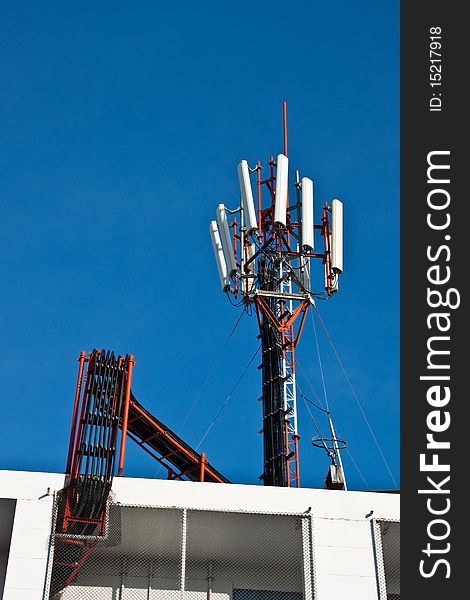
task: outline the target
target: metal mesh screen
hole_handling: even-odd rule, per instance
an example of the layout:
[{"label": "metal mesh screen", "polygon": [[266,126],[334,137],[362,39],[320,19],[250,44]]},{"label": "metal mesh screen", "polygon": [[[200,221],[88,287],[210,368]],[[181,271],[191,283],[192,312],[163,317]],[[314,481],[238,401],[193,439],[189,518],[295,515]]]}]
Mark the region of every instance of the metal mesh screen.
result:
[{"label": "metal mesh screen", "polygon": [[379,520],[375,524],[375,536],[377,559],[380,596],[380,600],[400,600],[400,523],[396,521]]},{"label": "metal mesh screen", "polygon": [[299,600],[303,597],[301,593],[291,592],[276,592],[274,591],[266,592],[254,590],[245,590],[234,590],[233,596],[233,600],[262,600],[268,598],[271,600]]},{"label": "metal mesh screen", "polygon": [[53,536],[53,558],[48,599],[81,600],[89,599],[100,600],[246,600],[307,600],[312,599],[310,547],[308,517],[282,514],[264,514],[126,506],[110,504],[104,536],[67,536],[62,534]]}]

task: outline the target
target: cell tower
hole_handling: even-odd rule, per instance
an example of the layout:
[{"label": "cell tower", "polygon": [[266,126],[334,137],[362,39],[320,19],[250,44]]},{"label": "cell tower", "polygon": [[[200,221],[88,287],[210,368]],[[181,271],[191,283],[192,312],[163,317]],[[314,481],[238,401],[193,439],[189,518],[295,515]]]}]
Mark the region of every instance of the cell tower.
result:
[{"label": "cell tower", "polygon": [[[294,182],[290,172],[287,144],[286,102],[283,106],[284,138],[284,150],[275,160],[272,155],[264,168],[259,161],[251,168],[246,160],[241,160],[237,166],[241,200],[238,207],[231,210],[223,204],[217,205],[216,220],[210,221],[210,232],[222,289],[232,300],[255,308],[259,326],[262,349],[262,389],[264,456],[263,485],[300,487],[296,393],[295,351],[300,339],[307,314],[316,297],[328,297],[338,292],[338,279],[343,270],[343,206],[341,201],[336,199],[329,204],[325,202],[322,207],[320,224],[314,223],[314,181],[296,171]],[[324,291],[313,292],[310,277],[310,262],[312,258],[321,260],[324,266]],[[323,247],[321,252],[315,252],[315,230],[319,233]],[[253,192],[253,179],[255,188],[256,204]],[[290,184],[294,192],[289,195]]]}]

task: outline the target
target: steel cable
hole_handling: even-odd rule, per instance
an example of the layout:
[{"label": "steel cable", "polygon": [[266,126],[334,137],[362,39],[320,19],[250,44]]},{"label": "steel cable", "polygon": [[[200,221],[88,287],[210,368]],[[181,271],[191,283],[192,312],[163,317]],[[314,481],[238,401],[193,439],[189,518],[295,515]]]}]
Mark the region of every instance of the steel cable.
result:
[{"label": "steel cable", "polygon": [[209,381],[215,370],[219,364],[223,354],[238,326],[245,312],[243,309],[223,346],[214,360],[206,376],[206,377],[190,407],[182,423],[178,429],[177,434],[179,435],[184,428],[195,407],[199,401]]},{"label": "steel cable", "polygon": [[[330,336],[315,304],[314,303],[314,308],[323,329],[331,346],[345,378],[367,426],[377,448],[389,474],[396,488],[399,489],[396,481],[379,443],[367,417],[356,392],[352,384],[341,360]],[[312,314],[312,322],[314,323]]]},{"label": "steel cable", "polygon": [[227,404],[246,373],[261,349],[261,346],[259,346],[244,369],[229,393],[222,404],[219,409],[200,441],[196,447],[197,452],[204,441],[216,422],[218,418]]}]

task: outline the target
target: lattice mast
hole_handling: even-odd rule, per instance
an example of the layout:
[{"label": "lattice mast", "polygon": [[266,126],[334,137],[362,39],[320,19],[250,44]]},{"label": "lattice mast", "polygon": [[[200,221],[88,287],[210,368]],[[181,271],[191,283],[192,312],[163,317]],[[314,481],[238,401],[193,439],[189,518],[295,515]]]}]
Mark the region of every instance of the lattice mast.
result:
[{"label": "lattice mast", "polygon": [[[222,288],[234,303],[244,304],[247,310],[254,306],[258,321],[262,348],[262,389],[264,464],[262,479],[266,485],[300,487],[295,360],[295,351],[300,339],[306,316],[316,297],[334,295],[338,290],[338,278],[342,271],[342,203],[338,200],[323,204],[321,224],[314,224],[314,182],[306,176],[301,179],[297,170],[291,196],[289,196],[289,163],[287,141],[286,102],[283,106],[283,153],[269,159],[265,168],[259,160],[251,169],[245,159],[237,165],[241,196],[240,206],[233,210],[220,203],[217,208],[217,220],[210,223],[210,231]],[[313,257],[322,260],[325,273],[325,289],[321,292],[312,292],[310,281],[310,261]],[[319,231],[323,244],[323,252],[315,252],[314,230]],[[253,194],[252,180],[256,177],[256,195]]]}]

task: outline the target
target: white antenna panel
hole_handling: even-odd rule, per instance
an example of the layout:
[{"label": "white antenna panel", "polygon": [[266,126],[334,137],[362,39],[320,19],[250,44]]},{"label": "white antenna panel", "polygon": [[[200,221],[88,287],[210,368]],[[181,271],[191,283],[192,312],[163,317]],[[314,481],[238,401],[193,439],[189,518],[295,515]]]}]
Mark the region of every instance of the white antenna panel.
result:
[{"label": "white antenna panel", "polygon": [[274,220],[276,224],[286,226],[288,191],[288,159],[284,154],[279,154],[277,158],[276,184],[275,205]]},{"label": "white antenna panel", "polygon": [[209,227],[212,243],[217,265],[222,289],[225,292],[230,289],[230,281],[227,272],[227,268],[217,224],[217,221],[211,221]]},{"label": "white antenna panel", "polygon": [[228,269],[229,275],[232,276],[237,271],[237,267],[234,254],[234,251],[230,234],[226,212],[224,204],[219,204],[216,211],[218,228],[223,250],[224,255]]},{"label": "white antenna panel", "polygon": [[331,240],[331,267],[334,273],[343,273],[343,203],[339,200],[336,199],[332,201],[332,217]]},{"label": "white antenna panel", "polygon": [[302,198],[302,210],[301,214],[302,218],[302,223],[301,236],[303,249],[310,251],[314,249],[314,206],[313,181],[307,177],[303,177],[301,182]]},{"label": "white antenna panel", "polygon": [[254,203],[249,170],[247,160],[241,160],[239,163],[237,168],[241,195],[241,203],[244,214],[245,226],[249,235],[251,235],[257,230],[258,226]]}]

